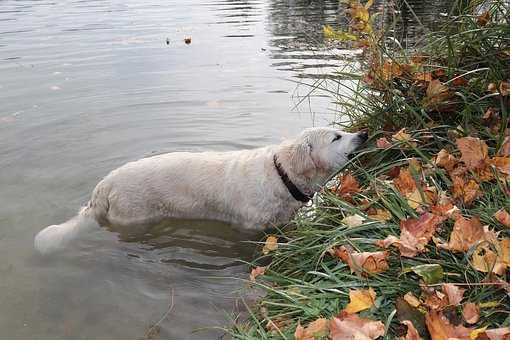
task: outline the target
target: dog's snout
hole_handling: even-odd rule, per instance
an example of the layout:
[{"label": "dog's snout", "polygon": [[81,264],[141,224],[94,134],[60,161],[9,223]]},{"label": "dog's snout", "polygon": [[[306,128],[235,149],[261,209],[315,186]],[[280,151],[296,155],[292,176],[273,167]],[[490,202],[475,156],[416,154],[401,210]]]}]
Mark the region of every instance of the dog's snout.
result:
[{"label": "dog's snout", "polygon": [[360,142],[364,142],[367,141],[369,136],[368,134],[368,130],[364,129],[366,130],[362,130],[358,132],[358,138],[362,141]]}]

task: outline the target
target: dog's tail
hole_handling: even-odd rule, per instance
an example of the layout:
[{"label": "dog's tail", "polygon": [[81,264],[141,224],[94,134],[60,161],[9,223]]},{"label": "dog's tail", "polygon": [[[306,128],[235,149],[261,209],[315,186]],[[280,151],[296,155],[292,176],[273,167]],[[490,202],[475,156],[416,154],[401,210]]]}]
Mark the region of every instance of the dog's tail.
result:
[{"label": "dog's tail", "polygon": [[82,232],[90,230],[98,226],[93,214],[90,205],[82,208],[76,216],[61,224],[57,225],[50,225],[39,232],[34,239],[34,246],[36,250],[43,254],[49,254],[65,246],[70,241],[78,236]]}]

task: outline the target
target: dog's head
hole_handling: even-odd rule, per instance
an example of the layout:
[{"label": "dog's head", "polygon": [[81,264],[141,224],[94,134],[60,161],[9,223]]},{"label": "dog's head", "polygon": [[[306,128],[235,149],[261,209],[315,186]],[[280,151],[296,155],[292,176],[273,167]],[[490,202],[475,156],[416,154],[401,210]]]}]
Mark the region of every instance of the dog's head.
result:
[{"label": "dog's head", "polygon": [[295,175],[312,179],[316,177],[327,177],[343,166],[348,160],[349,155],[368,139],[368,134],[365,130],[355,133],[349,133],[338,129],[325,127],[319,128],[312,128],[304,130],[296,139],[290,142],[290,146],[289,162]]}]

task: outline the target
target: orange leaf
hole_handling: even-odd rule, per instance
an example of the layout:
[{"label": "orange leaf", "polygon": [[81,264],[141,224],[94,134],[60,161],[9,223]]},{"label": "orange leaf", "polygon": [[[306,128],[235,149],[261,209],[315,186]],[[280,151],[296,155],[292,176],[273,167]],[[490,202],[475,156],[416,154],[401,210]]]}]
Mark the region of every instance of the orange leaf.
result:
[{"label": "orange leaf", "polygon": [[494,218],[499,222],[505,226],[509,228],[510,228],[510,214],[503,208],[499,210],[494,214]]},{"label": "orange leaf", "polygon": [[389,235],[383,240],[379,240],[375,241],[375,245],[382,248],[387,248],[392,245],[395,244],[397,244],[397,246],[400,242],[399,238],[393,235]]},{"label": "orange leaf", "polygon": [[479,197],[482,193],[479,189],[479,184],[475,180],[471,179],[466,183],[466,182],[462,176],[452,176],[453,186],[452,192],[453,194],[453,198],[457,199],[461,199],[465,205],[469,205],[473,202],[475,198]]},{"label": "orange leaf", "polygon": [[440,167],[444,168],[448,171],[451,171],[457,165],[458,161],[453,155],[449,154],[447,150],[443,149],[437,154],[435,161],[435,164]]},{"label": "orange leaf", "polygon": [[391,214],[388,210],[382,209],[375,209],[375,213],[371,214],[368,215],[369,218],[383,222],[388,220],[391,219]]},{"label": "orange leaf", "polygon": [[278,239],[274,236],[268,236],[265,242],[265,244],[262,250],[263,254],[266,255],[270,252],[276,250],[278,247]]},{"label": "orange leaf", "polygon": [[495,157],[490,160],[490,164],[494,165],[498,171],[504,175],[505,176],[510,175],[510,157]]},{"label": "orange leaf", "polygon": [[432,74],[429,72],[416,72],[414,75],[413,79],[416,81],[424,82],[428,82],[432,81]]},{"label": "orange leaf", "polygon": [[502,145],[498,153],[499,155],[504,156],[510,156],[510,136],[506,136],[504,140]]},{"label": "orange leaf", "polygon": [[349,290],[350,301],[344,310],[346,313],[353,314],[363,310],[370,309],[374,305],[375,297],[376,299],[376,294],[372,287],[368,289],[354,290]]},{"label": "orange leaf", "polygon": [[420,300],[410,292],[409,292],[404,295],[404,300],[410,305],[415,308],[420,306],[421,304]]},{"label": "orange leaf", "polygon": [[425,251],[425,246],[431,239],[436,230],[438,225],[444,221],[446,217],[438,216],[427,212],[422,214],[419,219],[410,218],[401,222],[400,225],[401,231],[399,247],[401,255],[407,257],[414,257],[419,253]]},{"label": "orange leaf", "polygon": [[480,309],[475,303],[469,302],[464,305],[462,313],[465,321],[470,324],[474,324],[479,321],[480,315]]},{"label": "orange leaf", "polygon": [[477,23],[481,26],[486,26],[489,21],[491,17],[490,12],[488,11],[486,11],[484,12],[478,16],[477,17]]},{"label": "orange leaf", "polygon": [[411,135],[407,133],[406,134],[405,128],[403,128],[393,135],[392,136],[392,140],[399,142],[403,142],[412,146],[416,146],[416,144],[415,142],[411,140]]},{"label": "orange leaf", "polygon": [[393,182],[395,186],[399,191],[401,193],[405,196],[413,192],[417,189],[417,185],[415,180],[411,174],[410,170],[408,169],[400,169],[400,171],[397,177],[393,179]]},{"label": "orange leaf", "polygon": [[451,324],[447,318],[440,312],[436,311],[430,311],[426,316],[426,324],[432,339],[433,340],[448,340],[453,338],[460,340],[470,340],[470,333],[473,329],[460,326],[456,326]]},{"label": "orange leaf", "polygon": [[317,338],[322,337],[328,334],[329,330],[329,320],[324,318],[320,318],[310,323],[305,329],[298,323],[296,330],[294,334],[296,340],[315,340],[317,336]]},{"label": "orange leaf", "polygon": [[480,167],[484,164],[488,157],[488,148],[485,141],[479,139],[474,137],[464,137],[456,140],[456,144],[461,152],[461,161],[466,165],[469,170],[474,169]]},{"label": "orange leaf", "polygon": [[341,197],[347,200],[351,200],[353,194],[358,193],[361,191],[359,185],[359,184],[355,177],[348,173],[343,175],[340,179],[340,186],[336,191],[337,194]]},{"label": "orange leaf", "polygon": [[266,267],[257,267],[253,269],[252,270],[250,276],[250,280],[253,281],[259,276],[264,274],[266,269]]},{"label": "orange leaf", "polygon": [[386,271],[389,267],[387,260],[389,254],[387,251],[373,252],[355,252],[351,249],[344,246],[342,246],[335,250],[335,256],[339,257],[344,263],[348,264],[351,270],[351,272],[355,272],[360,275],[374,274]]},{"label": "orange leaf", "polygon": [[426,95],[424,103],[425,107],[433,107],[444,102],[449,98],[450,94],[447,86],[442,84],[440,80],[434,78],[429,84],[426,91]]},{"label": "orange leaf", "polygon": [[465,252],[474,245],[483,239],[484,235],[484,231],[478,217],[474,217],[469,220],[462,216],[458,216],[456,220],[452,231],[450,235],[450,239],[448,244],[440,244],[439,247],[444,249],[448,249],[455,252]]},{"label": "orange leaf", "polygon": [[510,337],[510,327],[502,327],[504,328],[500,328],[487,330],[483,333],[488,337],[489,340],[508,340]]},{"label": "orange leaf", "polygon": [[331,340],[347,340],[351,339],[370,340],[374,340],[384,335],[385,333],[385,329],[384,324],[380,321],[374,321],[369,319],[361,318],[355,314],[350,315],[345,313],[346,314],[341,314],[337,317],[333,318],[330,323],[330,329],[331,331],[330,336]]}]

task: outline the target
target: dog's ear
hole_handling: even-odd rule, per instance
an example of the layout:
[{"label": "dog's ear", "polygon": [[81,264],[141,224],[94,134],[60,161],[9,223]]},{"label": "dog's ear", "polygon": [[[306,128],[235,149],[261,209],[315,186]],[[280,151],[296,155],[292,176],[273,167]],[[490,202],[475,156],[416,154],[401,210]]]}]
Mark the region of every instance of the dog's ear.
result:
[{"label": "dog's ear", "polygon": [[299,176],[303,176],[307,178],[311,178],[314,177],[317,171],[317,167],[312,156],[313,147],[308,138],[304,137],[299,138],[292,143],[289,154],[289,162],[292,169],[295,174]]}]

